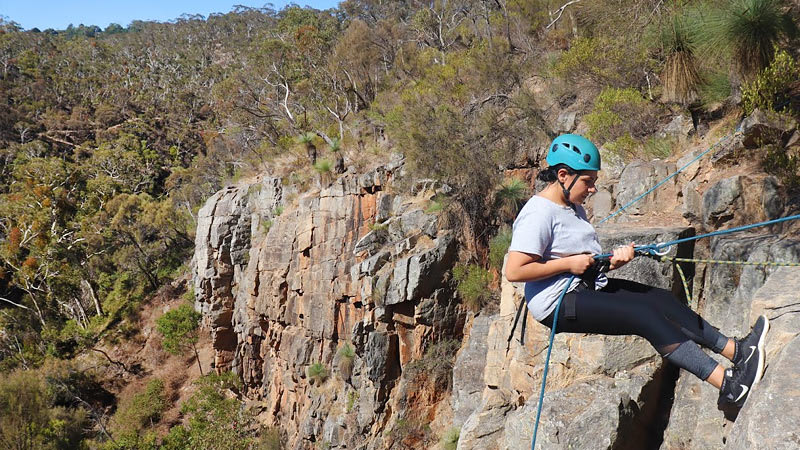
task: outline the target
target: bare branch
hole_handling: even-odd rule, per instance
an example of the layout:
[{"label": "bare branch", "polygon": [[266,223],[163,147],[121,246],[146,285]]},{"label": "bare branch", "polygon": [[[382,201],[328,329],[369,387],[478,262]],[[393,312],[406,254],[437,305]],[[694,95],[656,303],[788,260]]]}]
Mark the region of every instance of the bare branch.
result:
[{"label": "bare branch", "polygon": [[560,7],[559,9],[554,12],[550,13],[550,17],[551,16],[557,13],[558,15],[556,18],[551,21],[551,23],[546,26],[546,29],[548,29],[556,23],[561,17],[566,8],[571,5],[580,2],[580,0],[571,0],[565,4]]}]

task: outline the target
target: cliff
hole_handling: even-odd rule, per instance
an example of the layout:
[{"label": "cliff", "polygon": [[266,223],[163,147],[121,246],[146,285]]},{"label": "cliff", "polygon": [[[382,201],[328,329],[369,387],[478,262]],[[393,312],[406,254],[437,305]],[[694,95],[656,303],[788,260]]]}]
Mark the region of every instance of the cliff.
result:
[{"label": "cliff", "polygon": [[[520,286],[502,281],[499,311],[472,312],[462,305],[449,274],[457,255],[456,233],[440,226],[431,198],[450,189],[427,180],[404,193],[397,180],[403,172],[401,159],[364,174],[347,173],[329,185],[301,195],[270,176],[219,191],[200,211],[193,267],[196,302],[211,332],[217,370],[234,370],[244,381],[245,393],[265,424],[278,425],[288,436],[288,448],[433,448],[448,429],[460,429],[459,449],[529,449],[549,331],[529,317],[522,344],[519,326],[509,342],[516,306],[521,298]],[[756,316],[764,311],[773,321],[765,378],[737,417],[716,409],[716,390],[664,363],[644,339],[633,337],[559,335],[555,341],[537,448],[634,449],[747,448],[757,442],[770,442],[769,448],[795,448],[798,393],[791,383],[797,375],[797,326],[791,293],[797,278],[793,269],[698,264],[683,266],[690,279],[691,306],[730,336],[744,335]],[[599,228],[605,249],[626,242],[652,243],[792,213],[778,179],[730,164],[730,154],[741,150],[756,127],[750,127],[736,140],[677,177],[612,225]],[[727,260],[800,261],[800,241],[792,239],[793,224],[681,245],[672,255]],[[607,170],[601,181],[606,188],[592,199],[591,208],[598,218],[654,184],[695,156],[696,150],[675,161],[641,161]],[[613,275],[670,289],[685,300],[683,287],[673,265],[641,257]]]}]

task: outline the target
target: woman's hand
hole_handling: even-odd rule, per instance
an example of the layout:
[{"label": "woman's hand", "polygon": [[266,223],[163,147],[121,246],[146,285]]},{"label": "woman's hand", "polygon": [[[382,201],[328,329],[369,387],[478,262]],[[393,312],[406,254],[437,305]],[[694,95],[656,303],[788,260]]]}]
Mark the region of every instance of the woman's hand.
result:
[{"label": "woman's hand", "polygon": [[609,269],[612,270],[617,269],[623,266],[629,262],[633,259],[635,255],[634,250],[634,243],[630,243],[629,245],[616,248],[613,250]]},{"label": "woman's hand", "polygon": [[592,254],[579,254],[563,258],[563,259],[567,265],[569,272],[575,275],[581,275],[587,270],[594,264],[595,260]]}]

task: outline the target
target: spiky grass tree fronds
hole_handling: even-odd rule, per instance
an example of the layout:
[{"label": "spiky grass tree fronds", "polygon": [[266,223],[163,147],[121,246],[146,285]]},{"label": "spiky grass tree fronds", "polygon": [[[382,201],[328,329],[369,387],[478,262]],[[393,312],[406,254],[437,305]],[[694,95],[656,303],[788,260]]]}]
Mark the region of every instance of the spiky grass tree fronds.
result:
[{"label": "spiky grass tree fronds", "polygon": [[702,81],[697,68],[697,62],[695,56],[696,47],[695,38],[691,28],[683,17],[676,15],[660,27],[660,42],[666,56],[666,60],[662,75],[663,87],[662,100],[668,102],[675,102],[687,105],[694,102],[698,99],[698,87]]},{"label": "spiky grass tree fronds", "polygon": [[341,150],[341,140],[338,138],[331,138],[329,145],[331,151],[333,152],[337,152]]},{"label": "spiky grass tree fronds", "polygon": [[298,137],[298,142],[305,145],[312,144],[314,139],[314,134],[311,132],[307,132],[300,134]]},{"label": "spiky grass tree fronds", "polygon": [[529,190],[527,185],[524,181],[517,178],[510,178],[501,185],[496,195],[496,201],[503,215],[507,218],[513,218],[529,196]]},{"label": "spiky grass tree fronds", "polygon": [[728,37],[734,42],[734,50],[736,69],[743,80],[751,80],[758,72],[769,64],[774,53],[774,47],[783,36],[792,36],[796,34],[796,26],[791,17],[782,11],[782,2],[778,0],[737,0],[730,3],[725,25]]},{"label": "spiky grass tree fronds", "polygon": [[310,132],[306,132],[301,134],[298,138],[298,142],[304,145],[306,149],[307,155],[311,164],[315,165],[317,161],[317,152],[316,147],[313,142],[314,138],[314,134]]},{"label": "spiky grass tree fronds", "polygon": [[696,26],[705,52],[710,54],[728,50],[733,59],[731,82],[738,88],[738,83],[752,80],[758,72],[769,64],[774,53],[774,46],[785,37],[793,37],[797,35],[797,26],[789,14],[783,11],[783,4],[781,0],[735,0],[715,6],[705,3],[695,9]]}]

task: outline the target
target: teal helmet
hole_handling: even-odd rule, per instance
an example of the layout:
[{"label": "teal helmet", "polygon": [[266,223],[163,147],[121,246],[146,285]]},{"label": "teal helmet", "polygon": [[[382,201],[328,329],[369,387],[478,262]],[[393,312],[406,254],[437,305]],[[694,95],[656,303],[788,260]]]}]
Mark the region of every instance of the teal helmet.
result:
[{"label": "teal helmet", "polygon": [[590,141],[583,136],[572,134],[566,134],[556,137],[550,146],[546,159],[549,166],[554,166],[558,164],[564,164],[577,171],[588,170],[592,170],[596,171],[601,169],[601,161],[599,152],[596,146]]}]

